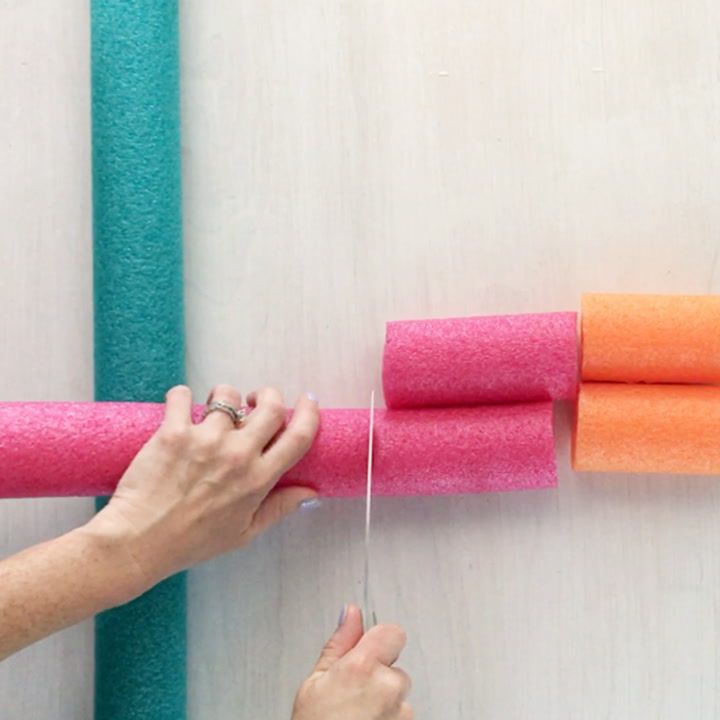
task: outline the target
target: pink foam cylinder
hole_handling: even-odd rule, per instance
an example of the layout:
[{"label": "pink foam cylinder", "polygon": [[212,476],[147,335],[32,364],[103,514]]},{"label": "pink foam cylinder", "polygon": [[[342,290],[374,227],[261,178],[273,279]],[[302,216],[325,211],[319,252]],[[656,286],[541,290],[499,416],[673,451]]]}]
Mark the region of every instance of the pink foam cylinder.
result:
[{"label": "pink foam cylinder", "polygon": [[[376,411],[374,490],[378,495],[425,495],[517,490],[551,487],[557,485],[551,403],[414,411]],[[163,405],[138,403],[0,403],[0,497],[92,496],[111,495],[128,464],[162,422]],[[282,485],[301,485],[315,488],[322,495],[330,497],[361,496],[365,493],[368,432],[368,410],[331,409],[321,411],[321,426],[316,440],[308,455],[281,480]],[[201,406],[194,409],[196,421],[202,413]]]},{"label": "pink foam cylinder", "polygon": [[383,362],[383,384],[386,404],[390,409],[569,399],[576,398],[578,379],[577,314],[570,312],[389,322],[387,326]]}]

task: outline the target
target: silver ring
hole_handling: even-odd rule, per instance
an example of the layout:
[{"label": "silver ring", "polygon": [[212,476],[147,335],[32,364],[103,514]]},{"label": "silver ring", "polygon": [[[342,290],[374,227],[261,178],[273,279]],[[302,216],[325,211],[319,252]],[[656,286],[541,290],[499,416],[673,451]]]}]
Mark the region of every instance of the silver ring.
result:
[{"label": "silver ring", "polygon": [[246,416],[245,412],[241,409],[237,409],[228,403],[218,400],[216,400],[208,403],[204,412],[203,419],[212,413],[218,411],[225,413],[231,418],[235,427],[238,428],[242,426]]}]

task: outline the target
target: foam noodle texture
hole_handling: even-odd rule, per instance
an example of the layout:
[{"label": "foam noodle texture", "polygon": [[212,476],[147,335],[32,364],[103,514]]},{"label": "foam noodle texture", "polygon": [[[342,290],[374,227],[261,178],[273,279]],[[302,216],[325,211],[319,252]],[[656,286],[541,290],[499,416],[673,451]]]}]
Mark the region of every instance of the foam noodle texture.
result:
[{"label": "foam noodle texture", "polygon": [[628,382],[671,383],[720,383],[720,296],[640,295],[587,294],[582,299],[582,380]]},{"label": "foam noodle texture", "polygon": [[580,471],[643,473],[669,473],[701,475],[720,475],[720,387],[683,385],[632,385],[605,383],[581,384],[573,446],[573,467]]},{"label": "foam noodle texture", "polygon": [[106,400],[156,401],[184,373],[183,281],[177,8],[177,0],[92,0],[92,85],[96,399]]},{"label": "foam noodle texture", "polygon": [[[374,491],[380,495],[425,495],[515,490],[551,487],[557,485],[551,403],[526,404],[408,411],[376,411],[374,471]],[[0,496],[13,497],[110,494],[127,465],[161,422],[163,407],[157,404],[78,403],[70,404],[0,403]],[[325,496],[347,497],[364,495],[366,481],[368,410],[336,410],[322,410],[320,431],[313,447],[306,457],[281,480],[283,485],[297,484],[312,487]],[[195,408],[196,420],[203,408]]]},{"label": "foam noodle texture", "polygon": [[[184,380],[184,357],[178,18],[177,0],[92,0],[92,96],[96,400],[160,401],[166,389]],[[183,720],[186,715],[186,578],[181,574],[169,579],[132,603],[99,616],[96,621],[95,688],[95,720]],[[87,458],[89,449],[77,448],[80,458]],[[92,492],[106,492],[97,481]]]},{"label": "foam noodle texture", "polygon": [[550,313],[432,320],[390,322],[387,326],[383,363],[383,382],[386,405],[391,408],[468,405],[473,404],[575,398],[577,386],[577,317],[575,313]]}]

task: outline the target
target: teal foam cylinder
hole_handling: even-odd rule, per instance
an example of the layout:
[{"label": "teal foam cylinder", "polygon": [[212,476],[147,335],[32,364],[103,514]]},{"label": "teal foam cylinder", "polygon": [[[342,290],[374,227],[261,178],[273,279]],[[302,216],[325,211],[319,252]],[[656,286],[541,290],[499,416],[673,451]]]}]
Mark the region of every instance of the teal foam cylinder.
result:
[{"label": "teal foam cylinder", "polygon": [[[185,381],[184,345],[178,25],[178,0],[91,0],[91,17],[95,327],[95,394],[98,401],[161,401],[167,388]],[[134,602],[100,615],[96,621],[95,720],[183,720],[186,716],[186,578],[183,573],[164,582]]]}]

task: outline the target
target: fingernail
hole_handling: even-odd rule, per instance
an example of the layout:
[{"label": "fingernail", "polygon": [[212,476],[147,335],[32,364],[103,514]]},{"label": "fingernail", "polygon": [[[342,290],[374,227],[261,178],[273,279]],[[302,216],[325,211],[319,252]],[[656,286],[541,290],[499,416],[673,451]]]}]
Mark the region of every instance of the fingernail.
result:
[{"label": "fingernail", "polygon": [[339,618],[338,623],[338,627],[340,627],[344,624],[347,614],[347,605],[345,605],[342,609]]},{"label": "fingernail", "polygon": [[306,391],[306,396],[311,402],[318,403],[318,397],[312,392],[310,391]]},{"label": "fingernail", "polygon": [[209,405],[212,401],[213,400],[214,390],[211,390],[208,395],[206,403],[207,404]]},{"label": "fingernail", "polygon": [[318,498],[311,498],[303,501],[299,504],[298,509],[303,512],[310,511],[314,510],[320,507],[322,503]]}]

